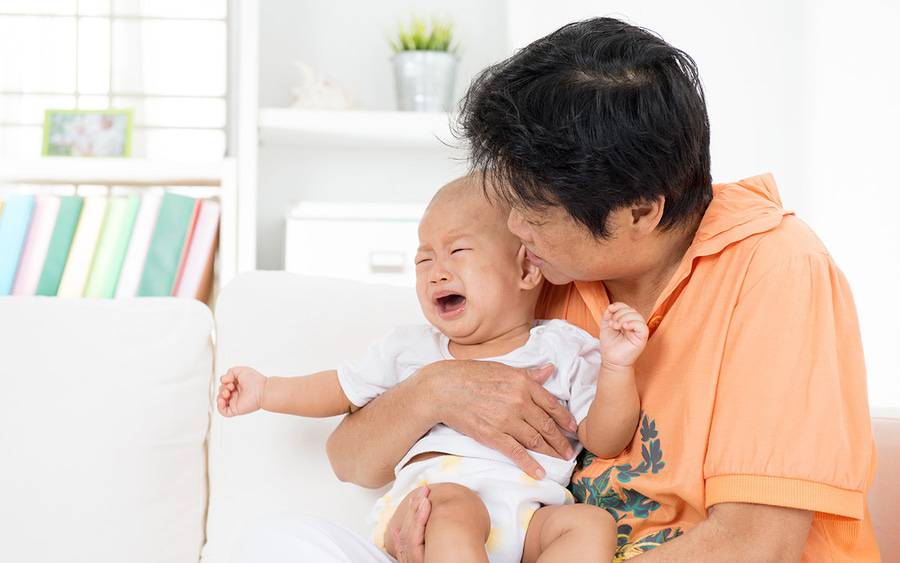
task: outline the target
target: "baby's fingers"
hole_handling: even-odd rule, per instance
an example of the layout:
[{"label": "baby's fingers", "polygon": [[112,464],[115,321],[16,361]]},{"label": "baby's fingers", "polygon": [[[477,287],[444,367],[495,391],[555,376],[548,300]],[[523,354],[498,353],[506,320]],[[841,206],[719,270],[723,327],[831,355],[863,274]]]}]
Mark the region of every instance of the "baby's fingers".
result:
[{"label": "baby's fingers", "polygon": [[641,320],[629,320],[624,323],[624,330],[631,331],[640,336],[645,337],[649,335],[649,330],[646,324]]},{"label": "baby's fingers", "polygon": [[227,402],[221,396],[217,398],[217,409],[222,416],[230,416],[227,411]]},{"label": "baby's fingers", "polygon": [[234,368],[230,368],[220,379],[220,381],[224,386],[224,384],[233,383],[236,379],[235,371]]}]

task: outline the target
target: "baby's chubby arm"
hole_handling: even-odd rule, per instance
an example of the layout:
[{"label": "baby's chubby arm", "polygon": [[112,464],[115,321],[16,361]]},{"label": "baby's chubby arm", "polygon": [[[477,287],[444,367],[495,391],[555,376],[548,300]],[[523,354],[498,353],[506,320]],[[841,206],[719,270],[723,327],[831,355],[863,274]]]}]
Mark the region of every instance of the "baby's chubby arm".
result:
[{"label": "baby's chubby arm", "polygon": [[221,384],[218,391],[217,408],[222,415],[228,417],[246,414],[259,410],[309,417],[327,417],[346,414],[355,409],[344,393],[335,370],[324,371],[304,376],[290,377],[265,376],[253,368],[240,366],[231,368],[220,379]]},{"label": "baby's chubby arm", "polygon": [[640,417],[640,401],[635,383],[634,364],[646,345],[649,330],[643,318],[637,311],[622,303],[613,303],[607,309],[601,321],[600,333],[601,367],[598,375],[596,395],[587,415],[578,426],[578,438],[585,448],[599,457],[607,459],[617,456],[626,448],[633,438]]}]

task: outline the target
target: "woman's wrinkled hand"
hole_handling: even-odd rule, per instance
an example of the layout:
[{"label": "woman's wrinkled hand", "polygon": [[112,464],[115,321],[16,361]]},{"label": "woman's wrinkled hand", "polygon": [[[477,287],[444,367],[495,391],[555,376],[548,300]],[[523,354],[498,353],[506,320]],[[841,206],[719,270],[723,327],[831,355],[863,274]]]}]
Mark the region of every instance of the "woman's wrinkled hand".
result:
[{"label": "woman's wrinkled hand", "polygon": [[541,386],[555,371],[552,365],[529,369],[515,368],[496,362],[460,360],[452,360],[429,365],[430,403],[437,411],[437,416],[442,423],[490,448],[502,453],[533,478],[542,479],[546,472],[526,450],[532,450],[548,455],[568,459],[575,454],[561,428],[571,432],[577,431],[577,425],[571,413],[549,392]]},{"label": "woman's wrinkled hand", "polygon": [[426,525],[430,515],[431,505],[428,495],[430,491],[426,486],[415,490],[411,494],[409,499],[410,509],[405,511],[403,518],[398,527],[393,527],[390,531],[393,542],[393,549],[398,563],[424,563],[424,546]]}]

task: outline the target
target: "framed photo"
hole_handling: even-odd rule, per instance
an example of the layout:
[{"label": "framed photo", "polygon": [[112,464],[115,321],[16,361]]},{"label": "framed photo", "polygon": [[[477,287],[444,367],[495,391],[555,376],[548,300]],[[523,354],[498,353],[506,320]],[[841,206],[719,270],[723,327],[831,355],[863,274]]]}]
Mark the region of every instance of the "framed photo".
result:
[{"label": "framed photo", "polygon": [[131,144],[133,121],[133,111],[129,109],[109,109],[105,110],[45,110],[42,155],[47,156],[104,157],[129,157],[131,153]]}]

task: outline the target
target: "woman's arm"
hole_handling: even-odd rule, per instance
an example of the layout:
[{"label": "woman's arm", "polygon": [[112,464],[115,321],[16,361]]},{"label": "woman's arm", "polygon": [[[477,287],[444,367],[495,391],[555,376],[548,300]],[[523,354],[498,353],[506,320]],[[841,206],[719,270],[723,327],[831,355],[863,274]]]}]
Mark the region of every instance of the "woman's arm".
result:
[{"label": "woman's arm", "polygon": [[545,472],[528,453],[528,449],[559,457],[572,457],[571,447],[560,430],[560,426],[574,432],[577,428],[573,416],[541,385],[553,372],[552,366],[531,370],[514,368],[494,362],[455,360],[431,364],[371,402],[364,408],[347,416],[329,438],[326,448],[334,471],[341,480],[372,488],[383,486],[394,478],[393,469],[415,442],[437,424],[442,423],[507,456],[533,478],[542,478]]},{"label": "woman's arm", "polygon": [[811,527],[812,513],[804,510],[759,504],[739,503],[723,503],[710,507],[707,520],[701,522],[681,536],[633,559],[642,563],[662,562],[687,562],[698,563],[726,561],[739,561],[751,563],[766,563],[799,562]]}]

